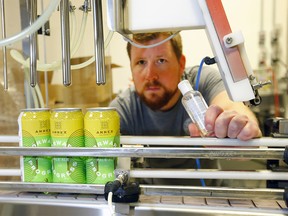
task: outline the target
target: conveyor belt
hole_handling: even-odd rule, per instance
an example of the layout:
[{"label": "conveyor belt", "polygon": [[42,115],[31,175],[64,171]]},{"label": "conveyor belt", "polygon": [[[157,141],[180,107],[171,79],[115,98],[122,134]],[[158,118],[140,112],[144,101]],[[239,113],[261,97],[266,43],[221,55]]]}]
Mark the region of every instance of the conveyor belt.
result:
[{"label": "conveyor belt", "polygon": [[[167,215],[165,216],[175,215],[179,216],[186,215],[220,215],[250,215],[273,216],[288,215],[288,210],[283,200],[264,200],[258,199],[254,200],[248,199],[236,199],[214,198],[183,196],[157,196],[141,195],[139,202],[130,204],[130,208],[129,215],[135,215],[139,216],[146,215]],[[102,195],[85,194],[41,193],[18,192],[6,191],[0,191],[0,216],[4,216],[3,212],[7,213],[7,206],[9,206],[10,211],[17,212],[22,209],[22,216],[26,216],[25,211],[32,215],[37,213],[37,215],[51,215],[55,216],[66,215],[69,211],[70,216],[79,215],[85,213],[84,216],[97,215],[109,215],[110,213],[107,203]],[[12,213],[9,215],[17,215]]]}]

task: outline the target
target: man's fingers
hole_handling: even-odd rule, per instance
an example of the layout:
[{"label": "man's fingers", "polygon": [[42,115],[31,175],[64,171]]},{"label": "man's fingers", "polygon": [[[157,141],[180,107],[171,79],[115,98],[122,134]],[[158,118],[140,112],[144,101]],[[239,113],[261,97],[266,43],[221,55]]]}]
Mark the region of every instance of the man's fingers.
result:
[{"label": "man's fingers", "polygon": [[218,117],[223,111],[223,109],[218,106],[214,105],[211,105],[207,110],[205,116],[205,126],[207,130],[207,131],[212,132],[214,131],[215,123],[215,122]]},{"label": "man's fingers", "polygon": [[199,137],[200,136],[200,132],[197,127],[194,123],[192,123],[188,125],[188,127],[190,134],[191,137]]}]

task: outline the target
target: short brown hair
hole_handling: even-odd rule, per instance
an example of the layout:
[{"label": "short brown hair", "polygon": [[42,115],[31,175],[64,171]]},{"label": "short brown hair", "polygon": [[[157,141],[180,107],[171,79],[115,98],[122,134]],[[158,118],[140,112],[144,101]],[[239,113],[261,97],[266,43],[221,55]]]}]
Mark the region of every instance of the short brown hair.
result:
[{"label": "short brown hair", "polygon": [[[175,33],[173,32],[156,32],[152,33],[141,33],[133,34],[132,38],[133,38],[132,40],[141,44],[141,43],[148,42],[152,40],[156,39],[162,36],[166,37],[166,38]],[[182,54],[182,40],[180,34],[178,33],[171,39],[170,40],[172,47],[176,56],[178,60],[181,58]],[[132,46],[128,41],[127,46],[127,51],[129,58],[130,60],[131,58],[131,46]]]}]

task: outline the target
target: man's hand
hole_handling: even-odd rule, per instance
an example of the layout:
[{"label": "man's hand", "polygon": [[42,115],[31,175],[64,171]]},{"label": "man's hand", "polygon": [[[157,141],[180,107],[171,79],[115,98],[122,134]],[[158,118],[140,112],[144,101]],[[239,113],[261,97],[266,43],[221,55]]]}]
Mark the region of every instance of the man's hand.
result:
[{"label": "man's hand", "polygon": [[[230,138],[237,138],[244,141],[257,137],[261,137],[262,135],[261,131],[256,120],[255,119],[243,114],[239,114],[238,112],[231,110],[224,110],[219,106],[215,105],[211,105],[206,112],[205,119],[205,126],[208,131],[213,131],[214,136],[221,138],[229,137]],[[195,124],[190,124],[189,129],[191,136],[199,136],[200,134]]]}]

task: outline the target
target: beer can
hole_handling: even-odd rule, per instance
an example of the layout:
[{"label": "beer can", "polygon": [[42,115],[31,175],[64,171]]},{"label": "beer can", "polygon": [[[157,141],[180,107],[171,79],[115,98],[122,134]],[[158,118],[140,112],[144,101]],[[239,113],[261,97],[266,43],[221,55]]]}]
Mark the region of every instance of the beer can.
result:
[{"label": "beer can", "polygon": [[57,109],[53,109],[51,115],[50,121],[51,133],[51,142],[52,140],[51,146],[54,147],[84,147],[84,137],[83,129],[84,125],[83,118],[83,114],[80,108],[61,108]]},{"label": "beer can", "polygon": [[[22,110],[19,116],[18,120],[19,128],[20,146],[27,147],[51,147],[50,126],[50,109],[46,108],[36,108],[34,109],[26,109]],[[21,159],[22,181],[29,182],[52,182],[52,170],[51,157],[41,156],[22,156]]]},{"label": "beer can", "polygon": [[[105,148],[120,147],[120,118],[118,113],[116,109],[111,107],[100,107],[98,108],[88,108],[86,113],[84,117],[84,133],[85,147],[96,147]],[[114,180],[114,171],[116,166],[117,160],[116,158],[104,158],[88,157],[86,161],[86,179],[87,183],[104,184],[108,181]]]},{"label": "beer can", "polygon": [[[52,147],[68,148],[79,147],[84,147],[84,131],[83,133],[84,122],[82,110],[79,108],[61,108],[57,109],[53,109],[50,117]],[[85,163],[85,159],[82,157],[78,157],[69,156],[65,157],[53,157],[52,161],[53,179],[53,183],[86,183]]]}]

